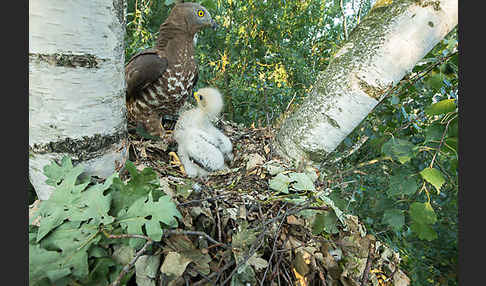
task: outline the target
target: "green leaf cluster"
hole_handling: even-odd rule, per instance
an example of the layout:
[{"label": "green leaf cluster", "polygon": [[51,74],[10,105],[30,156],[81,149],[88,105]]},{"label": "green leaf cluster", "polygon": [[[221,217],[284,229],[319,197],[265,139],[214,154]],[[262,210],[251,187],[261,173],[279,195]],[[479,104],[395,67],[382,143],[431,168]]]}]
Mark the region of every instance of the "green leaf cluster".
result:
[{"label": "green leaf cluster", "polygon": [[[343,169],[360,170],[345,175],[341,180],[355,182],[338,190],[330,196],[343,208],[356,212],[379,237],[400,250],[405,268],[409,271],[411,279],[419,285],[434,285],[431,281],[441,281],[441,285],[457,285],[455,272],[457,260],[457,239],[458,149],[459,142],[458,73],[457,30],[454,30],[415,66],[411,73],[406,76],[359,126],[348,137],[349,144],[365,138],[369,138],[361,148],[343,162]],[[347,146],[344,142],[336,151],[337,155]],[[332,175],[334,170],[325,170]]]},{"label": "green leaf cluster", "polygon": [[[102,230],[107,230],[119,234],[136,234],[145,235],[156,241],[160,241],[164,228],[177,226],[176,217],[181,217],[174,203],[160,189],[156,183],[157,176],[153,170],[146,168],[139,173],[131,162],[126,163],[131,176],[127,183],[122,182],[116,173],[109,177],[102,183],[92,183],[89,179],[82,176],[84,169],[82,165],[73,166],[70,157],[64,157],[59,165],[54,162],[44,168],[48,183],[55,187],[50,198],[41,202],[37,211],[30,219],[30,224],[39,218],[39,225],[30,225],[29,230],[29,285],[67,285],[75,281],[84,285],[107,285],[115,279],[113,275],[121,271],[121,266],[116,263],[103,245],[118,243],[127,243],[122,240],[108,240]],[[138,248],[142,245],[132,238],[128,243],[134,248]]]}]

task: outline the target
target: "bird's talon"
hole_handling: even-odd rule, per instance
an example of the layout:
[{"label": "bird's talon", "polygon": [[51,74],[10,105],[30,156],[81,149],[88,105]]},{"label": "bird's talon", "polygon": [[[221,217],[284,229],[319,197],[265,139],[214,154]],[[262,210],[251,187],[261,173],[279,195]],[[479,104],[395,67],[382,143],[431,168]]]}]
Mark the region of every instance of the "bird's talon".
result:
[{"label": "bird's talon", "polygon": [[186,174],[185,170],[182,163],[181,162],[179,158],[175,152],[169,152],[168,154],[172,159],[169,163],[172,165],[178,166],[180,170],[183,174]]}]

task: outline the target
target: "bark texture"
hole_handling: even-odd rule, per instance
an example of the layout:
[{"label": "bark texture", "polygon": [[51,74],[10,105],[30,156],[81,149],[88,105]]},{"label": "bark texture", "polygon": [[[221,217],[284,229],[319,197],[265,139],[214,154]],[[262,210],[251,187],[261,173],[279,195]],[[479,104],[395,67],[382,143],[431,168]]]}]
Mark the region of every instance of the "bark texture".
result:
[{"label": "bark texture", "polygon": [[29,178],[39,198],[44,201],[49,198],[52,188],[44,183],[46,179],[42,168],[52,160],[59,160],[65,155],[71,156],[73,161],[86,165],[86,175],[105,177],[112,174],[116,167],[124,165],[127,154],[127,143],[124,66],[124,45],[125,25],[124,0],[71,0],[29,0]]},{"label": "bark texture", "polygon": [[371,11],[351,33],[348,39],[335,54],[326,70],[319,75],[313,89],[303,102],[284,122],[279,130],[274,143],[277,151],[283,156],[295,161],[323,161],[353,130],[372,110],[383,98],[387,89],[395,85],[441,40],[458,24],[458,0],[421,1],[417,0],[395,0],[393,1],[378,1]]}]

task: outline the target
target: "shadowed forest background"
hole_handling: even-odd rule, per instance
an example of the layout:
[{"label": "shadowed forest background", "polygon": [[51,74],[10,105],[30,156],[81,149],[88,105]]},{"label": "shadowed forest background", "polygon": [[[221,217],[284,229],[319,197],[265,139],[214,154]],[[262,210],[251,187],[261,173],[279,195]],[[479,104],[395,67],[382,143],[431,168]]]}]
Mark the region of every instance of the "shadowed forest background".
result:
[{"label": "shadowed forest background", "polygon": [[[331,196],[342,210],[358,215],[367,225],[370,231],[399,251],[403,259],[403,265],[414,285],[457,285],[457,198],[458,186],[457,175],[458,113],[457,108],[458,72],[457,27],[423,59],[387,96],[351,135],[341,145],[340,150],[357,150],[338,164],[327,167],[342,169],[342,185]],[[224,118],[246,125],[263,126],[277,123],[282,113],[293,109],[311,89],[318,73],[326,68],[329,58],[345,38],[368,12],[375,1],[370,0],[300,1],[217,1],[208,0],[199,2],[209,9],[220,27],[217,31],[205,30],[198,35],[196,54],[200,70],[197,88],[212,86],[219,88],[225,96]],[[160,25],[165,19],[174,1],[128,0],[126,47],[126,61],[139,50],[153,45]],[[379,160],[394,148],[401,149],[403,164],[388,160]],[[441,173],[428,180],[421,180],[420,172],[429,166]],[[432,209],[421,209],[417,202],[423,203]],[[415,218],[428,213],[428,221]],[[400,143],[393,145],[389,143],[392,138]]]}]

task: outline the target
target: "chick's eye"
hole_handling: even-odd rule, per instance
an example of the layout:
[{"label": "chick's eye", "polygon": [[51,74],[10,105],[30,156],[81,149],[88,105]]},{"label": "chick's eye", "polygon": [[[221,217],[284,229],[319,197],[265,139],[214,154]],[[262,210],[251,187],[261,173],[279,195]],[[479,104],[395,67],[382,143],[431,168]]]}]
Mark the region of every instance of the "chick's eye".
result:
[{"label": "chick's eye", "polygon": [[198,10],[197,13],[197,14],[199,17],[203,17],[205,14],[206,13],[202,10]]}]

